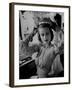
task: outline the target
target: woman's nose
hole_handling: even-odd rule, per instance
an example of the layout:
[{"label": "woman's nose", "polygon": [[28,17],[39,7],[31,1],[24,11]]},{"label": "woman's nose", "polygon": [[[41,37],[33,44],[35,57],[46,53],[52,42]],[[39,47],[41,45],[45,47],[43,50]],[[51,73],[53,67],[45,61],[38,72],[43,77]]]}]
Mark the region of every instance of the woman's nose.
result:
[{"label": "woman's nose", "polygon": [[44,35],[44,40],[46,40],[46,35]]}]

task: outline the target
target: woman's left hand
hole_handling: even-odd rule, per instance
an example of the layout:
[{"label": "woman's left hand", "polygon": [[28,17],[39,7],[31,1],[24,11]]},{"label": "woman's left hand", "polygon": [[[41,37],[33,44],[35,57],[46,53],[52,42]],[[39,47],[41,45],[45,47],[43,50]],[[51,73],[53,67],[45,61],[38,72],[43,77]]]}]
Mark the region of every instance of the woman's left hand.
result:
[{"label": "woman's left hand", "polygon": [[62,43],[57,47],[55,49],[56,56],[58,54],[63,54],[64,52],[64,43]]}]

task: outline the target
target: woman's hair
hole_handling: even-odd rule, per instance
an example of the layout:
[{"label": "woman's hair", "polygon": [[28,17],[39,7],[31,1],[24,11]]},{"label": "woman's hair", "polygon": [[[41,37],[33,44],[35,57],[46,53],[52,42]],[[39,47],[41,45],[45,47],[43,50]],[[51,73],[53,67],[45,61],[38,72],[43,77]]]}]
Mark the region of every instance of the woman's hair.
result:
[{"label": "woman's hair", "polygon": [[[38,29],[41,28],[49,28],[51,35],[51,40],[52,42],[54,35],[51,27],[52,23],[51,25],[51,19],[49,18],[44,18],[39,22]],[[41,43],[42,43],[41,36],[40,38],[39,29],[38,32],[38,38]]]}]

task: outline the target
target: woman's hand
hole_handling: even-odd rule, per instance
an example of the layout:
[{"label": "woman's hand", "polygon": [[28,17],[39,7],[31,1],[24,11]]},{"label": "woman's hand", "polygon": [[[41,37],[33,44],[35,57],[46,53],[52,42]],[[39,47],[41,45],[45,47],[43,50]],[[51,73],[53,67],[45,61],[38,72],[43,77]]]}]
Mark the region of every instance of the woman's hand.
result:
[{"label": "woman's hand", "polygon": [[59,54],[63,54],[64,52],[64,43],[63,43],[57,47],[55,47],[55,54],[58,55]]}]

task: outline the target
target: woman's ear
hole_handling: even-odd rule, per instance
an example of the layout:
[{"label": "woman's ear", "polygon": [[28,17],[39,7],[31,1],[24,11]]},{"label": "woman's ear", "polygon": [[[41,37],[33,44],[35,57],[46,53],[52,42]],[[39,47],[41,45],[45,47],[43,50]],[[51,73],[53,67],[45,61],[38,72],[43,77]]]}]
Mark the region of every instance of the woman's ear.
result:
[{"label": "woman's ear", "polygon": [[52,35],[50,33],[50,43],[52,40]]},{"label": "woman's ear", "polygon": [[39,42],[41,42],[42,44],[42,41],[38,30],[38,38]]}]

